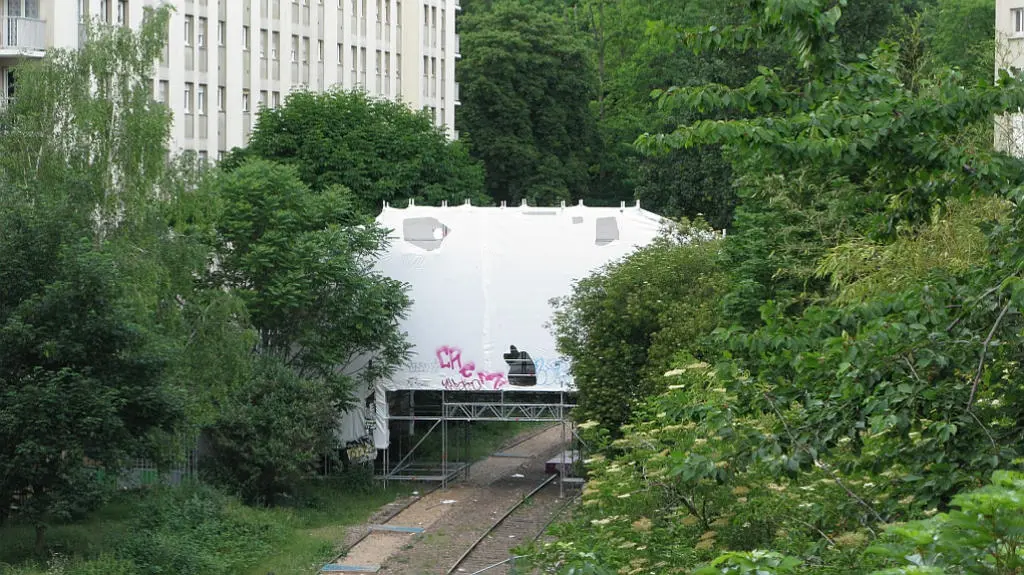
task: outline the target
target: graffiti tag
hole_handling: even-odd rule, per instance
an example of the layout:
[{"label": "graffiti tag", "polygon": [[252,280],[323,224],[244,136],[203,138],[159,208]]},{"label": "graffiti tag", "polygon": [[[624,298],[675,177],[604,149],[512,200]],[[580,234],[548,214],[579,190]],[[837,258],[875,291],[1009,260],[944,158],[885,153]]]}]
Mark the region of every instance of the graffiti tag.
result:
[{"label": "graffiti tag", "polygon": [[438,348],[435,352],[439,367],[456,372],[461,378],[447,377],[442,381],[442,385],[445,389],[466,390],[480,390],[485,389],[500,390],[509,383],[504,372],[490,372],[477,370],[474,361],[464,361],[462,357],[462,349],[446,345]]},{"label": "graffiti tag", "polygon": [[346,445],[345,451],[348,461],[355,464],[359,464],[370,463],[376,459],[376,450],[372,442],[367,436],[358,440],[349,442]]}]

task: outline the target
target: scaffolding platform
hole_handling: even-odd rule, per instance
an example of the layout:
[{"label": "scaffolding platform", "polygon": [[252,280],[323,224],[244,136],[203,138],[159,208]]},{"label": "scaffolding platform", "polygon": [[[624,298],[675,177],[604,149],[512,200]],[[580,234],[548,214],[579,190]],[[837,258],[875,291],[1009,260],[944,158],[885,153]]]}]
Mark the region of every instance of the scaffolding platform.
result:
[{"label": "scaffolding platform", "polygon": [[548,460],[545,465],[545,473],[549,475],[557,473],[564,477],[571,476],[573,467],[579,459],[579,452],[576,450],[568,450]]},{"label": "scaffolding platform", "polygon": [[[406,453],[404,449],[394,455],[390,447],[383,451],[383,467],[377,477],[386,481],[413,481],[440,482],[443,487],[461,475],[469,476],[470,461],[451,461],[451,457],[468,460],[472,422],[547,422],[561,424],[563,450],[572,434],[569,413],[575,406],[575,393],[562,392],[487,391],[463,392],[418,392],[414,390],[388,391],[388,405],[394,404],[389,414],[389,426],[409,426],[410,443],[416,442]],[[423,462],[421,456],[416,455],[426,440],[434,433],[440,434],[440,461]],[[467,451],[453,450],[449,444],[463,434]],[[430,424],[428,429],[414,433],[415,424]],[[392,463],[392,455],[401,456],[397,463]]]},{"label": "scaffolding platform", "polygon": [[470,465],[465,462],[448,462],[446,467],[434,461],[433,463],[406,463],[391,470],[385,475],[377,475],[378,479],[406,481],[441,482],[446,484],[465,471]]}]

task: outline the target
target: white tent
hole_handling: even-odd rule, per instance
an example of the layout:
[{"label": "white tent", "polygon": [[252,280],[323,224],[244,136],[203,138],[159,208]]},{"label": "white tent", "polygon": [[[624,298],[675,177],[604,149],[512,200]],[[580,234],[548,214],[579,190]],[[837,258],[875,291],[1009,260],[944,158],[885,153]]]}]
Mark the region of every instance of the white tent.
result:
[{"label": "white tent", "polygon": [[[401,326],[413,345],[413,358],[388,381],[378,384],[374,394],[376,407],[374,441],[378,450],[388,447],[386,391],[409,390],[504,391],[558,392],[575,390],[566,358],[559,355],[549,324],[552,314],[550,299],[570,295],[573,282],[653,241],[666,220],[639,207],[604,208],[580,206],[549,208],[521,207],[419,207],[411,204],[403,210],[385,206],[376,222],[392,231],[390,248],[378,264],[379,272],[409,284],[413,307]],[[510,362],[505,359],[513,345],[518,352],[527,352],[535,378],[510,377]],[[364,416],[354,413],[345,418],[355,427]]]}]

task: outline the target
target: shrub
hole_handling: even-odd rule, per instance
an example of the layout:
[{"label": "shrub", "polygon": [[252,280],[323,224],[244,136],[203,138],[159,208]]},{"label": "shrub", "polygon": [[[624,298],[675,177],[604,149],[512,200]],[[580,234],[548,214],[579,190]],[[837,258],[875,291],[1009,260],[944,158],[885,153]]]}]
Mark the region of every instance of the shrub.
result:
[{"label": "shrub", "polygon": [[251,383],[237,392],[231,402],[207,431],[210,453],[201,460],[201,470],[204,476],[214,483],[236,492],[246,501],[273,504],[278,494],[292,490],[328,450],[339,402],[334,389],[320,381],[303,379],[275,359],[270,357],[259,360]]},{"label": "shrub", "polygon": [[553,326],[560,351],[571,358],[573,375],[580,392],[579,406],[573,412],[581,420],[594,419],[613,431],[628,420],[632,406],[662,389],[662,373],[681,349],[701,357],[704,351],[699,344],[701,337],[713,328],[717,319],[718,296],[724,288],[724,277],[717,265],[718,242],[667,236],[619,261],[612,263],[576,284],[570,296],[557,300]]},{"label": "shrub", "polygon": [[143,575],[173,573],[177,575],[215,575],[237,573],[255,557],[266,554],[270,545],[281,538],[280,527],[248,511],[236,501],[208,486],[195,484],[174,488],[157,489],[144,499],[130,524],[131,534],[122,542],[118,555],[138,566],[138,572]]}]

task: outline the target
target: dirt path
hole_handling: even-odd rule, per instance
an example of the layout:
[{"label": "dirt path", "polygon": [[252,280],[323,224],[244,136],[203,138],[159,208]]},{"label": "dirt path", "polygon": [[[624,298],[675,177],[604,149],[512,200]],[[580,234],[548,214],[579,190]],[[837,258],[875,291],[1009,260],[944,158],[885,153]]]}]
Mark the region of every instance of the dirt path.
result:
[{"label": "dirt path", "polygon": [[422,497],[389,521],[389,525],[424,528],[421,534],[374,532],[353,547],[345,557],[336,562],[348,565],[381,565],[380,575],[413,575],[444,574],[472,542],[502,515],[508,508],[536,486],[545,476],[543,464],[562,449],[561,426],[555,426],[510,449],[501,452],[507,457],[489,457],[472,465],[469,479]]}]

